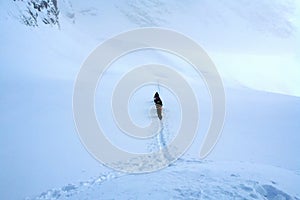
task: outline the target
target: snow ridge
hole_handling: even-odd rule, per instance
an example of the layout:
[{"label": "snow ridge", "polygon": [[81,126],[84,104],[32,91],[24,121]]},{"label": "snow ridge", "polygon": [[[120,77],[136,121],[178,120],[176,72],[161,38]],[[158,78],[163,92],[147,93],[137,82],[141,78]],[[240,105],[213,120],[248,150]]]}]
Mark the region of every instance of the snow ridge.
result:
[{"label": "snow ridge", "polygon": [[[163,170],[151,174],[133,175],[114,172],[102,175],[89,181],[81,182],[77,185],[70,184],[58,189],[53,189],[33,198],[27,198],[27,200],[49,200],[92,199],[141,199],[234,199],[247,199],[254,200],[258,199],[267,200],[279,199],[286,200],[299,200],[299,193],[290,190],[289,192],[282,188],[286,185],[285,181],[292,181],[299,180],[299,175],[295,176],[292,172],[286,171],[282,169],[270,166],[259,166],[246,163],[217,163],[208,161],[204,162],[198,161],[194,159],[184,160],[186,159],[180,159],[173,165]],[[261,179],[261,175],[265,175],[265,168],[279,176],[269,180],[268,175]],[[280,175],[284,172],[285,176],[289,174],[288,180],[284,180]],[[249,173],[251,166],[256,170]],[[147,187],[143,186],[147,183]]]}]

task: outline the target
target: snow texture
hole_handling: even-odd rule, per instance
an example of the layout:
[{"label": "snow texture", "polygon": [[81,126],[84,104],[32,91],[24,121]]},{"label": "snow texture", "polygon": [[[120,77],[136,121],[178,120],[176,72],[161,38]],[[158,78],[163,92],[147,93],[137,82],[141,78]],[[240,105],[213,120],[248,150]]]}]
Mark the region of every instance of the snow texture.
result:
[{"label": "snow texture", "polygon": [[[300,5],[298,0],[248,0],[232,1],[222,0],[182,1],[178,0],[170,1],[150,0],[132,1],[58,0],[56,5],[55,1],[25,0],[0,1],[0,92],[0,199],[177,199],[300,199],[299,187],[300,183],[299,137],[300,123],[300,64],[299,48],[300,34],[299,29]],[[191,86],[199,102],[200,120],[197,137],[190,148],[181,159],[161,171],[139,175],[125,174],[113,171],[95,160],[84,148],[75,130],[72,109],[72,98],[74,82],[82,64],[92,50],[102,42],[123,31],[148,26],[169,28],[180,32],[190,37],[202,46],[215,63],[224,82],[226,95],[226,119],[222,135],[213,152],[204,160],[198,160],[199,150],[208,127],[212,113],[210,95],[203,80],[189,64],[174,55],[155,50],[138,51],[120,58],[110,66],[99,83],[95,98],[96,102],[95,109],[97,117],[111,143],[130,152],[153,152],[168,144],[175,136],[180,124],[180,106],[174,94],[165,87],[158,88],[155,84],[142,87],[134,93],[129,103],[128,111],[133,121],[140,126],[147,124],[155,115],[150,109],[153,105],[152,98],[155,91],[159,90],[164,104],[163,132],[156,137],[146,141],[139,141],[125,136],[114,123],[110,107],[113,88],[123,75],[134,67],[142,64],[157,63],[170,66],[184,77]],[[48,6],[34,8],[33,2],[37,3],[48,2]],[[159,74],[156,79],[162,78],[163,74]]]}]

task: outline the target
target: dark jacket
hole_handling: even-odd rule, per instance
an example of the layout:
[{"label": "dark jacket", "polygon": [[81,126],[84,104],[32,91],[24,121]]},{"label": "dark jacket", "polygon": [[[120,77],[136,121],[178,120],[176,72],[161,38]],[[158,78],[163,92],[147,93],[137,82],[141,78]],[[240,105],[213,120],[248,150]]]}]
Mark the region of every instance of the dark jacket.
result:
[{"label": "dark jacket", "polygon": [[154,103],[159,105],[163,106],[162,100],[160,98],[158,92],[156,92],[154,96]]}]

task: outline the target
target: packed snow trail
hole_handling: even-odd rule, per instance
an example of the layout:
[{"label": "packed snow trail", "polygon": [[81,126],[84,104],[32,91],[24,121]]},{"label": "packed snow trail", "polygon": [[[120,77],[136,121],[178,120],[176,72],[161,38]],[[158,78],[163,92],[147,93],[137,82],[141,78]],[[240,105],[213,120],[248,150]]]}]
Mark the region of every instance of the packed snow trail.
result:
[{"label": "packed snow trail", "polygon": [[157,136],[157,144],[159,148],[159,150],[163,150],[165,147],[166,151],[162,151],[165,153],[163,155],[166,160],[171,161],[172,159],[172,157],[168,150],[168,144],[170,141],[170,135],[172,135],[169,130],[168,127],[168,121],[166,109],[163,109],[164,113],[163,118],[164,119],[160,120],[161,125],[161,129],[158,135]]}]

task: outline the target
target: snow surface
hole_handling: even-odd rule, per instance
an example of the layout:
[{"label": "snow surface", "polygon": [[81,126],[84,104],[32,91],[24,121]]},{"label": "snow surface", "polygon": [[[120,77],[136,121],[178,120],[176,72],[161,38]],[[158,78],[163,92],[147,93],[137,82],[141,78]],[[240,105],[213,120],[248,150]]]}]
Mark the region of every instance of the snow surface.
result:
[{"label": "snow surface", "polygon": [[[58,189],[52,189],[42,193],[33,199],[93,199],[299,199],[299,193],[297,186],[291,183],[300,182],[299,177],[292,172],[276,167],[254,164],[235,162],[203,162],[196,160],[188,160],[180,159],[173,165],[163,170],[154,173],[137,175],[128,175],[114,172],[103,174],[96,178],[77,184],[70,184]],[[290,182],[285,182],[287,178]],[[277,174],[276,178],[273,174]]]},{"label": "snow surface", "polygon": [[[299,199],[300,171],[299,149],[300,111],[299,24],[299,1],[269,0],[217,1],[160,1],[156,0],[128,1],[110,1],[106,3],[94,0],[78,1],[60,0],[58,4],[61,11],[60,29],[41,24],[38,28],[26,27],[18,19],[18,10],[13,1],[0,1],[0,69],[0,112],[0,199],[102,199]],[[72,97],[74,81],[82,63],[93,49],[103,41],[123,31],[146,26],[156,26],[170,28],[186,34],[203,46],[215,63],[225,83],[227,102],[227,114],[223,133],[214,151],[203,162],[197,159],[204,135],[208,128],[211,115],[211,104],[209,94],[201,77],[195,74],[193,68],[176,56],[157,51],[140,51],[122,58],[113,64],[99,83],[96,96],[96,110],[98,119],[104,127],[111,142],[129,151],[140,152],[155,151],[163,143],[158,137],[148,141],[133,141],[121,134],[113,122],[109,104],[113,87],[122,75],[136,65],[150,63],[159,63],[171,66],[185,77],[190,84],[199,100],[200,120],[198,136],[189,150],[182,159],[165,169],[154,173],[138,175],[124,174],[112,171],[99,163],[84,149],[75,130],[72,111]],[[131,99],[128,111],[136,124],[143,125],[149,121],[149,109],[152,104],[152,94],[158,89],[156,85],[149,85],[138,90]],[[171,140],[179,126],[180,108],[175,96],[162,86],[161,95],[165,105],[164,133],[163,140],[167,143]]]}]

